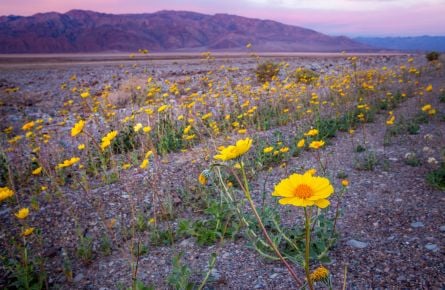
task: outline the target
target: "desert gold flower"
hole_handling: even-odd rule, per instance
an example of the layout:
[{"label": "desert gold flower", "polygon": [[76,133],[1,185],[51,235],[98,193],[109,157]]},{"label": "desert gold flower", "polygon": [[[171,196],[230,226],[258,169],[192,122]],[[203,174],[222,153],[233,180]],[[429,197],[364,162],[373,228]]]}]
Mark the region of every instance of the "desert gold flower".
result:
[{"label": "desert gold flower", "polygon": [[273,151],[274,148],[272,146],[268,146],[270,147],[267,147],[263,149],[263,153],[271,153],[269,152]]},{"label": "desert gold flower", "polygon": [[22,126],[22,130],[26,131],[31,129],[35,126],[35,122],[33,121],[26,123]]},{"label": "desert gold flower", "polygon": [[425,89],[426,92],[430,92],[434,89],[433,88],[432,84],[429,84]]},{"label": "desert gold flower", "polygon": [[300,148],[304,147],[305,143],[305,139],[300,139],[297,144],[297,147]]},{"label": "desert gold flower", "polygon": [[304,174],[308,174],[312,176],[314,176],[317,172],[318,171],[314,168],[310,168],[312,169],[308,169]]},{"label": "desert gold flower", "polygon": [[429,104],[427,104],[423,106],[421,110],[425,112],[426,112],[432,109],[432,106]]},{"label": "desert gold flower", "polygon": [[140,168],[143,169],[147,168],[148,164],[149,164],[149,160],[148,159],[144,159],[140,165]]},{"label": "desert gold flower", "polygon": [[81,120],[77,122],[71,130],[71,136],[74,137],[82,132],[83,128],[84,128],[85,122],[84,120]]},{"label": "desert gold flower", "polygon": [[334,191],[333,187],[330,183],[329,179],[322,177],[313,176],[308,172],[304,174],[293,174],[279,182],[276,186],[272,195],[283,197],[279,201],[280,204],[285,205],[291,205],[304,207],[316,205],[320,208],[326,208],[330,203],[327,199]]},{"label": "desert gold flower", "polygon": [[146,126],[144,127],[143,128],[143,132],[145,133],[149,133],[152,129],[150,126]]},{"label": "desert gold flower", "polygon": [[14,191],[10,189],[7,187],[0,187],[0,202],[13,196],[14,195]]},{"label": "desert gold flower", "polygon": [[86,92],[84,92],[80,94],[81,98],[87,98],[91,95],[90,94],[87,90]]},{"label": "desert gold flower", "polygon": [[126,163],[122,165],[122,168],[125,170],[130,168],[131,166],[131,164],[130,163]]},{"label": "desert gold flower", "polygon": [[153,155],[153,151],[152,150],[148,150],[150,151],[147,151],[144,157],[144,159],[147,159]]},{"label": "desert gold flower", "polygon": [[234,159],[239,157],[246,153],[251,147],[252,143],[252,139],[248,138],[244,139],[242,139],[237,141],[235,145],[231,145],[226,147],[223,147],[219,149],[220,153],[216,155],[215,154],[214,159],[225,161]]},{"label": "desert gold flower", "polygon": [[349,185],[349,181],[347,179],[343,179],[341,182],[342,186],[347,187]]},{"label": "desert gold flower", "polygon": [[42,169],[42,167],[39,167],[35,169],[32,171],[33,176],[34,175],[39,175],[41,173]]},{"label": "desert gold flower", "polygon": [[319,131],[316,129],[312,129],[310,130],[303,135],[307,136],[314,136],[318,135]]},{"label": "desert gold flower", "polygon": [[83,144],[79,144],[77,148],[79,149],[77,150],[84,150],[85,148],[85,144],[81,143]]},{"label": "desert gold flower", "polygon": [[16,214],[15,212],[15,216],[19,219],[25,219],[29,214],[29,209],[27,208],[21,208]]},{"label": "desert gold flower", "polygon": [[204,173],[203,171],[198,177],[198,180],[200,184],[205,185],[207,182],[207,178],[205,174]]},{"label": "desert gold flower", "polygon": [[80,160],[80,158],[78,157],[73,157],[70,159],[64,160],[63,163],[58,164],[56,168],[60,168],[58,169],[68,167],[73,165],[79,162]]},{"label": "desert gold flower", "polygon": [[317,268],[310,274],[310,277],[311,281],[315,282],[324,280],[324,279],[328,278],[329,274],[329,272],[325,267],[321,266]]},{"label": "desert gold flower", "polygon": [[137,123],[133,128],[135,132],[137,132],[144,127],[143,126],[141,123]]},{"label": "desert gold flower", "polygon": [[395,116],[393,115],[390,116],[390,117],[386,122],[387,125],[393,125],[395,120]]},{"label": "desert gold flower", "polygon": [[111,145],[111,141],[117,136],[118,132],[118,131],[115,130],[110,132],[102,138],[102,142],[100,146],[102,150],[104,150]]},{"label": "desert gold flower", "polygon": [[26,236],[24,237],[31,235],[34,231],[34,227],[28,227],[22,230],[22,236]]},{"label": "desert gold flower", "polygon": [[168,108],[168,105],[161,105],[163,106],[159,107],[157,111],[159,112],[157,113],[160,113],[164,111]]},{"label": "desert gold flower", "polygon": [[280,152],[283,153],[287,153],[289,151],[289,147],[284,147],[280,149]]},{"label": "desert gold flower", "polygon": [[318,149],[324,146],[325,144],[326,143],[322,140],[318,141],[312,141],[309,146],[310,148],[314,149]]}]

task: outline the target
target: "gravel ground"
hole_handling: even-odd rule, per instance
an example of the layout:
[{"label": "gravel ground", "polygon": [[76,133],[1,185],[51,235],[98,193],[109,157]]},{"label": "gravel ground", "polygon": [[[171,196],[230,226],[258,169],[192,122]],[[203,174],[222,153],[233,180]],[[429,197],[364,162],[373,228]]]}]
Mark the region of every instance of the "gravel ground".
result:
[{"label": "gravel ground", "polygon": [[[425,176],[433,166],[426,161],[430,156],[440,160],[445,143],[445,122],[436,115],[428,124],[422,124],[418,135],[403,134],[393,137],[389,145],[384,146],[385,124],[387,116],[385,112],[376,116],[376,121],[358,127],[355,134],[339,133],[321,153],[328,166],[328,174],[339,189],[340,179],[334,178],[340,171],[347,174],[350,185],[342,204],[343,214],[338,225],[340,238],[330,255],[332,262],[326,265],[333,274],[334,288],[340,288],[346,266],[348,289],[440,289],[445,287],[445,270],[444,253],[445,219],[443,213],[445,202],[444,192],[432,188],[425,182]],[[132,170],[124,173],[119,183],[95,188],[87,196],[77,188],[66,188],[63,197],[42,205],[33,222],[40,224],[43,232],[52,234],[44,237],[44,254],[50,265],[50,283],[64,289],[114,289],[131,283],[130,255],[128,249],[129,242],[116,237],[120,242],[109,257],[95,257],[89,266],[73,261],[73,282],[68,284],[62,271],[61,258],[62,248],[72,255],[76,244],[76,228],[72,225],[79,224],[93,234],[101,231],[100,214],[106,220],[119,216],[118,225],[124,227],[131,213],[130,199],[148,209],[150,198],[148,173]],[[75,65],[52,68],[21,68],[0,70],[0,88],[16,86],[21,87],[20,97],[13,100],[2,94],[0,99],[8,105],[0,107],[2,122],[21,124],[22,116],[57,116],[57,110],[71,97],[69,92],[60,93],[57,88],[73,74],[77,74],[79,84],[96,89],[114,77],[113,87],[118,88],[120,82],[132,75],[154,74],[159,77],[173,79],[209,71],[209,64],[199,60],[172,62],[153,61],[135,66],[129,65],[108,64],[101,66]],[[184,251],[183,261],[193,270],[192,278],[199,283],[212,253],[218,253],[216,266],[212,272],[208,289],[291,289],[295,285],[282,264],[265,260],[241,238],[208,247],[198,246],[192,238],[167,246],[150,247],[139,263],[138,278],[147,283],[153,283],[157,289],[166,289],[165,279],[172,269],[172,256]],[[205,165],[192,162],[214,152],[214,144],[205,142],[184,153],[172,153],[165,157],[162,163],[157,164],[157,172],[162,173],[162,178],[159,182],[159,194],[170,192],[174,198],[173,203],[179,206],[184,201],[179,188],[192,185]],[[269,193],[276,183],[291,172],[300,172],[304,169],[318,168],[313,154],[304,151],[300,156],[291,158],[285,168],[276,167],[267,172],[261,172],[251,184],[256,203],[260,202],[259,194],[264,186]],[[394,116],[408,119],[416,114],[424,102],[429,102],[441,113],[445,112],[445,105],[431,95],[422,98],[418,96],[407,99],[394,110]],[[282,58],[278,60],[288,61],[293,66],[302,65],[333,73],[347,63],[343,58]],[[255,62],[250,59],[225,59],[216,61],[215,67],[222,65],[240,67],[240,78],[250,74]],[[403,56],[383,57],[370,57],[362,63],[365,67],[395,65],[407,57]],[[379,162],[373,171],[356,170],[357,159],[370,151],[374,152]],[[284,223],[290,223],[301,218],[302,210],[285,208],[282,213]],[[292,137],[296,123],[266,132],[260,132],[260,136],[269,137],[278,129],[285,136]],[[415,168],[406,164],[404,155],[414,151],[423,162]],[[443,74],[422,80],[433,83],[435,90],[443,85]],[[356,154],[355,146],[362,143],[365,135],[367,151]],[[10,214],[5,207],[0,207],[0,222]],[[2,229],[0,239],[4,243],[5,234]],[[277,202],[268,197],[270,203]],[[299,276],[305,277],[300,269]]]}]

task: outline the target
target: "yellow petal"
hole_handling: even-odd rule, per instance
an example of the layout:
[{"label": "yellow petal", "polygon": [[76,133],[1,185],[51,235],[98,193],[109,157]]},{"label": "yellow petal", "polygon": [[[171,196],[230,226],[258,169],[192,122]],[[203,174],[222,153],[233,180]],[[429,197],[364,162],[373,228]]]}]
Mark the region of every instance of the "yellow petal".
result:
[{"label": "yellow petal", "polygon": [[326,199],[320,199],[315,201],[315,205],[319,207],[320,208],[325,208],[330,205],[330,201]]},{"label": "yellow petal", "polygon": [[287,197],[279,200],[279,203],[283,205],[290,205],[299,206],[303,207],[310,206],[314,205],[314,201],[309,200],[307,199],[303,199],[296,197]]}]

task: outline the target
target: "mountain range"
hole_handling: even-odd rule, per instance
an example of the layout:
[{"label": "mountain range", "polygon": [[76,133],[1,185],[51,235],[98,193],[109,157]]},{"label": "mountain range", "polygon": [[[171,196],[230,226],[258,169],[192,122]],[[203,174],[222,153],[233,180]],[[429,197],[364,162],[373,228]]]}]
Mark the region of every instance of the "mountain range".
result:
[{"label": "mountain range", "polygon": [[419,36],[417,37],[358,37],[353,39],[357,41],[377,48],[381,48],[397,50],[414,52],[419,51],[434,51],[445,52],[445,36]]},{"label": "mountain range", "polygon": [[142,49],[158,52],[179,51],[246,51],[246,44],[251,42],[253,51],[261,51],[288,52],[292,51],[305,52],[366,51],[373,50],[370,46],[342,36],[333,37],[308,29],[296,26],[286,25],[275,21],[255,19],[225,14],[209,15],[191,12],[179,11],[162,11],[154,13],[134,14],[109,14],[80,10],[72,10],[64,14],[53,12],[36,14],[32,16],[0,16],[0,53],[64,53],[87,52],[132,52]]}]

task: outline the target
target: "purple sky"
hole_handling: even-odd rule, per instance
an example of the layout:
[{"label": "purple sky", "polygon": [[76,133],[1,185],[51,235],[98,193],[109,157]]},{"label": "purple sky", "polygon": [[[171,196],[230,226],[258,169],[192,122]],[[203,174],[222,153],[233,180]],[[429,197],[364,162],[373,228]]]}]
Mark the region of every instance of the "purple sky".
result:
[{"label": "purple sky", "polygon": [[83,9],[109,13],[134,13],[153,12],[166,9],[171,10],[182,10],[193,11],[211,14],[218,13],[226,13],[264,19],[270,19],[289,24],[309,28],[332,35],[363,36],[399,36],[434,35],[445,35],[445,0],[193,0],[189,1],[177,0],[164,0],[160,1],[144,0],[0,0],[0,15],[30,15],[40,12],[47,12],[52,11],[65,12],[71,9]]}]

